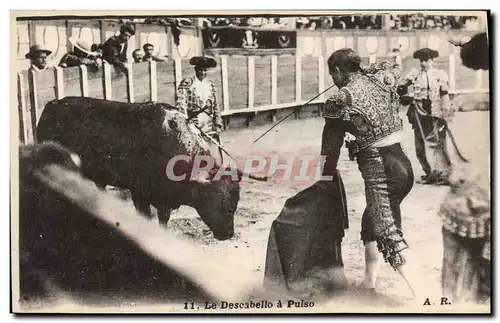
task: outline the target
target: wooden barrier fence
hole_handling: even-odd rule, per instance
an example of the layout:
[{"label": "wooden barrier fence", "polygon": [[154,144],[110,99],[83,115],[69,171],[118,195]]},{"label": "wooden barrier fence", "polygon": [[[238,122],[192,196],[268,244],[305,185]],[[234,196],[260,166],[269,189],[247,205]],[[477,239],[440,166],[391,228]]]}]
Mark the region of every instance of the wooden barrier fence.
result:
[{"label": "wooden barrier fence", "polygon": [[[187,59],[178,59],[165,62],[146,62],[129,65],[129,76],[107,64],[97,70],[90,69],[85,66],[66,68],[58,67],[43,71],[35,71],[29,70],[18,73],[18,99],[21,141],[27,143],[33,142],[37,122],[45,106],[49,101],[67,96],[83,96],[128,102],[139,102],[154,101],[175,104],[177,87],[183,78],[194,75],[194,70]],[[223,116],[254,113],[301,106],[322,91],[333,84],[324,57],[282,55],[278,56],[217,56],[217,67],[208,71],[208,78],[214,82],[217,90],[217,97]],[[489,92],[489,76],[487,72],[469,70],[462,66],[457,51],[446,57],[440,57],[435,60],[435,66],[449,72],[451,94]],[[405,73],[414,67],[418,67],[418,62],[410,57],[402,59]],[[310,103],[314,104],[323,103],[330,90]],[[381,57],[364,58],[365,63],[378,59],[394,59]]]}]

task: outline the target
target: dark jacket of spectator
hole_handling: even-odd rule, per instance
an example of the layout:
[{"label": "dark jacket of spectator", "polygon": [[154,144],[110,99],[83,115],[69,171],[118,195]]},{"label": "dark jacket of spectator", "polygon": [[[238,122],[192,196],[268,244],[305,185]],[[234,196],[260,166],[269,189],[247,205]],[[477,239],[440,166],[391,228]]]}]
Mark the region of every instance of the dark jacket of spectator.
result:
[{"label": "dark jacket of spectator", "polygon": [[128,60],[127,57],[128,44],[126,43],[123,44],[118,41],[118,36],[113,36],[106,41],[103,45],[103,58],[109,63],[116,67],[125,69],[125,66]]},{"label": "dark jacket of spectator", "polygon": [[126,71],[126,66],[128,59],[127,60],[128,41],[131,36],[135,34],[135,30],[129,25],[125,25],[120,28],[120,34],[111,37],[105,41],[102,47],[103,55],[103,59],[114,66],[123,70]]}]

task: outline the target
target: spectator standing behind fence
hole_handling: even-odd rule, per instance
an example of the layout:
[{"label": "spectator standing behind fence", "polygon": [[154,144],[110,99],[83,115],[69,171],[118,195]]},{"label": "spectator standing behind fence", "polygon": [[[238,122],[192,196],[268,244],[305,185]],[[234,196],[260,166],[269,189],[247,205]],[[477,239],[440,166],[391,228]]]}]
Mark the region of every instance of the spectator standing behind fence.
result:
[{"label": "spectator standing behind fence", "polygon": [[128,41],[135,33],[133,26],[129,24],[126,24],[121,26],[119,34],[111,37],[104,42],[103,47],[103,59],[117,68],[121,69],[122,71],[127,72],[126,63],[127,65],[127,57]]},{"label": "spectator standing behind fence", "polygon": [[102,61],[100,53],[91,51],[91,46],[85,41],[81,39],[77,39],[73,37],[69,37],[69,41],[73,46],[73,51],[65,54],[61,59],[59,63],[59,67],[72,67],[76,66],[85,65],[90,68],[96,70],[102,65]]},{"label": "spectator standing behind fence", "polygon": [[166,60],[153,55],[154,51],[154,45],[150,44],[151,43],[147,43],[143,45],[144,57],[141,59],[144,61],[150,61],[165,62]]},{"label": "spectator standing behind fence", "polygon": [[104,45],[95,43],[93,45],[92,43],[90,50],[91,52],[95,52],[99,54],[100,57],[102,57],[102,46]]},{"label": "spectator standing behind fence", "polygon": [[52,51],[48,49],[45,45],[37,44],[31,47],[29,52],[25,55],[25,58],[30,60],[31,66],[29,70],[39,71],[46,70],[48,67],[47,62],[47,58],[52,52]]},{"label": "spectator standing behind fence", "polygon": [[143,61],[143,52],[142,54],[141,49],[135,49],[132,53],[132,57],[134,61],[134,63],[139,63]]}]

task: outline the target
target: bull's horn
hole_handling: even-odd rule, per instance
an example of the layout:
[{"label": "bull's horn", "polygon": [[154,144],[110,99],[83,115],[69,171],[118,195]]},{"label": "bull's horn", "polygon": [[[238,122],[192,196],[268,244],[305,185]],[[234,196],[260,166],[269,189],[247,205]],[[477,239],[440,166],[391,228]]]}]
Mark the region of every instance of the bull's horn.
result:
[{"label": "bull's horn", "polygon": [[259,175],[249,174],[244,172],[239,169],[237,169],[238,173],[238,176],[241,181],[242,176],[248,176],[248,178],[259,181],[266,181],[268,180],[268,176],[266,175]]},{"label": "bull's horn", "polygon": [[[248,178],[259,181],[266,181],[268,180],[268,176],[260,175],[249,174],[244,172],[238,168],[236,168],[237,170],[238,176],[238,180],[241,180],[243,176],[243,175],[248,176]],[[219,165],[216,161],[215,163],[215,167],[218,169],[224,166]]]},{"label": "bull's horn", "polygon": [[259,181],[266,181],[268,180],[268,176],[266,175],[258,175],[248,174],[248,176],[251,180],[252,179]]}]

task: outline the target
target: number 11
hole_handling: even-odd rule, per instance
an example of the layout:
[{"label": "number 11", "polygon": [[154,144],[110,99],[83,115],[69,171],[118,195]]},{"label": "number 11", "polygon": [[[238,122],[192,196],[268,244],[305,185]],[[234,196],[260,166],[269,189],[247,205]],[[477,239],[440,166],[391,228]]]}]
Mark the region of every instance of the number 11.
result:
[{"label": "number 11", "polygon": [[[190,309],[194,309],[194,302],[188,303],[189,302],[185,302],[184,305],[184,309]],[[190,303],[190,308],[188,306]]]}]

